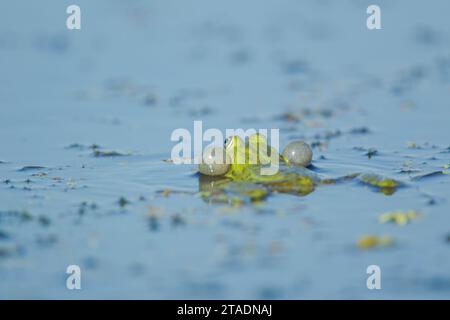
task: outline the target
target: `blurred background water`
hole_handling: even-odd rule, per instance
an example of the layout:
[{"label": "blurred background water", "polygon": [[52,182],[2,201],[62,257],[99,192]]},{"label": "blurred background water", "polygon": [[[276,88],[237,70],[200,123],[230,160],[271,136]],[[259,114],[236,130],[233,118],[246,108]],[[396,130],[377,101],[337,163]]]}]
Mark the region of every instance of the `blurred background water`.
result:
[{"label": "blurred background water", "polygon": [[[450,162],[450,44],[449,23],[450,2],[442,0],[428,1],[305,1],[284,0],[208,1],[75,1],[81,8],[81,30],[66,29],[68,1],[18,1],[2,1],[0,12],[0,298],[139,298],[162,299],[178,298],[287,299],[316,298],[450,298],[449,174],[437,174],[414,180],[415,176],[442,171]],[[355,182],[320,187],[305,197],[277,194],[260,204],[235,207],[205,203],[197,193],[201,187],[193,166],[177,166],[166,162],[174,145],[169,136],[175,128],[193,129],[193,120],[202,120],[205,128],[280,128],[281,146],[298,137],[314,145],[314,169],[324,177],[336,177],[356,172],[372,172],[404,181],[407,186],[389,196]],[[399,209],[421,211],[421,218],[405,226],[379,224],[377,219],[380,213]],[[365,234],[388,234],[395,238],[395,246],[364,251],[356,247],[357,238]],[[67,265],[78,264],[82,270],[82,291],[70,291],[65,287]],[[372,3],[381,6],[382,30],[368,31],[366,8]],[[368,290],[366,268],[373,263],[382,269],[382,290]]]}]

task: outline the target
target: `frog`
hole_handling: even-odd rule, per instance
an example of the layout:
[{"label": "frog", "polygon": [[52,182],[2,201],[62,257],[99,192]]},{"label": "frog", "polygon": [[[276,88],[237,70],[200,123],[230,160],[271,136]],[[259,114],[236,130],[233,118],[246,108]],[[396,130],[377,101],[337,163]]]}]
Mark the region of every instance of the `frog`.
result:
[{"label": "frog", "polygon": [[[263,201],[271,195],[278,193],[289,194],[299,196],[305,196],[315,191],[319,186],[339,183],[354,180],[377,190],[387,195],[392,194],[398,187],[403,186],[401,182],[375,174],[367,173],[353,173],[340,177],[335,178],[323,177],[313,170],[317,169],[311,164],[312,150],[304,141],[293,141],[280,153],[274,148],[267,144],[267,139],[262,135],[258,133],[250,136],[247,144],[238,136],[233,136],[226,139],[224,143],[224,152],[229,163],[226,172],[220,175],[199,173],[199,193],[204,200],[210,203],[225,203],[238,206],[248,203],[258,203]],[[262,174],[262,168],[271,164],[275,159],[279,167],[277,173],[269,175]],[[223,164],[218,167],[223,172]],[[213,165],[208,172],[214,171]]]}]

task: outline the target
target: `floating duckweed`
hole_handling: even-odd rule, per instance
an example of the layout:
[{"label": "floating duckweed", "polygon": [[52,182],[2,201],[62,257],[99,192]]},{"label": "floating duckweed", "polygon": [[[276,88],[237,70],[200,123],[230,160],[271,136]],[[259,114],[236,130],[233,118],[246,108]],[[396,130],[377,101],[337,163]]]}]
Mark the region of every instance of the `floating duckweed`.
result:
[{"label": "floating duckweed", "polygon": [[364,182],[373,186],[379,187],[382,188],[394,188],[399,187],[401,183],[400,182],[393,179],[384,177],[374,174],[362,174],[364,175],[360,175],[360,180]]},{"label": "floating duckweed", "polygon": [[379,191],[387,195],[391,195],[392,194],[396,191],[398,187],[402,186],[402,183],[396,180],[378,175],[376,174],[363,174],[359,176],[359,180],[364,183],[377,188],[379,189]]},{"label": "floating duckweed", "polygon": [[420,214],[416,211],[412,210],[407,210],[409,211],[398,211],[383,213],[379,218],[379,222],[382,223],[392,222],[398,225],[404,225],[417,218]]},{"label": "floating duckweed", "polygon": [[321,180],[320,179],[320,184],[324,184],[325,185],[341,183],[347,181],[352,180],[359,176],[361,174],[359,173],[353,173],[351,174],[350,174],[336,178],[325,178]]},{"label": "floating duckweed", "polygon": [[370,235],[363,235],[357,242],[357,247],[361,249],[369,249],[373,248],[382,247],[392,246],[394,243],[394,239],[390,236],[386,235],[382,236]]},{"label": "floating duckweed", "polygon": [[450,167],[450,164],[447,164],[443,166],[444,170],[441,172],[444,174],[448,174],[446,175],[450,174],[450,169],[449,171]]},{"label": "floating duckweed", "polygon": [[282,153],[283,158],[288,164],[298,165],[306,167],[310,165],[312,160],[312,156],[313,156],[311,147],[303,141],[293,141],[286,146]]}]

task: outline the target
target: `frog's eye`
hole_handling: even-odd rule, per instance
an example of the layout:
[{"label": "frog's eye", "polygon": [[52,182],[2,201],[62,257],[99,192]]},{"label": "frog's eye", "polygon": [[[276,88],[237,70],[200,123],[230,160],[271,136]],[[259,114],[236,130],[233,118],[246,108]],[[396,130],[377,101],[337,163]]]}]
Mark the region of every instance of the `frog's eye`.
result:
[{"label": "frog's eye", "polygon": [[225,139],[224,144],[225,148],[228,148],[229,146],[232,142],[232,137],[229,137]]}]

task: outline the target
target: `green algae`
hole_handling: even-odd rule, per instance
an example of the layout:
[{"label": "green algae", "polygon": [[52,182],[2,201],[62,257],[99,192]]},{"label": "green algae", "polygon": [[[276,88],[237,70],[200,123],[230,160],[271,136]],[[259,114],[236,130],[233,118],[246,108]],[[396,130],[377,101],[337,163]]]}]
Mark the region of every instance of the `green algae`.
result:
[{"label": "green algae", "polygon": [[406,211],[399,211],[387,212],[380,215],[378,219],[380,223],[393,223],[397,225],[402,226],[407,224],[412,221],[416,219],[420,216],[420,213],[414,210],[408,210]]},{"label": "green algae", "polygon": [[370,186],[375,188],[386,195],[391,195],[396,192],[398,188],[403,186],[404,184],[397,180],[379,175],[377,174],[370,173],[366,174],[362,174],[358,176],[359,181],[366,185]]},{"label": "green algae", "polygon": [[387,247],[394,245],[395,242],[393,237],[388,235],[376,236],[378,235],[364,235],[359,238],[356,244],[359,249],[367,250],[368,249]]}]

